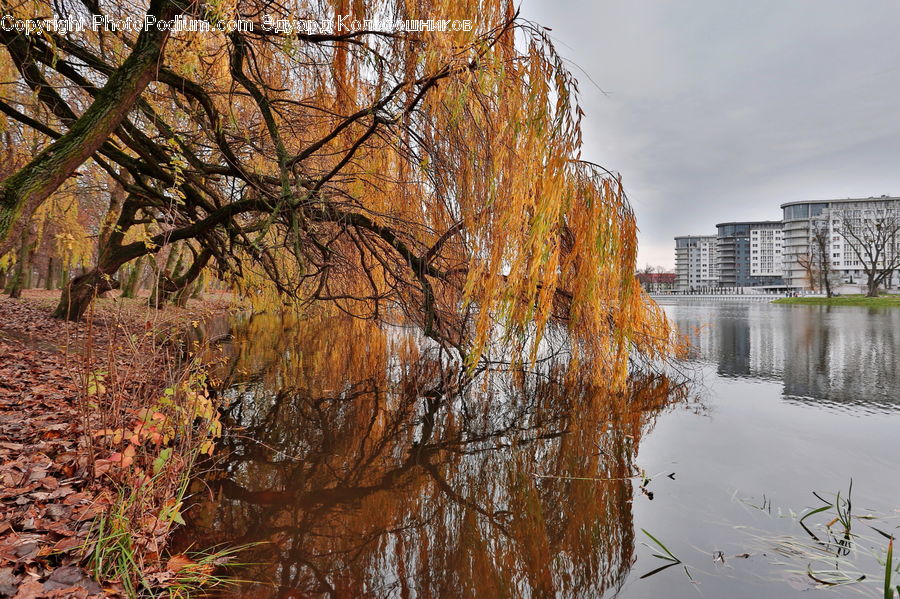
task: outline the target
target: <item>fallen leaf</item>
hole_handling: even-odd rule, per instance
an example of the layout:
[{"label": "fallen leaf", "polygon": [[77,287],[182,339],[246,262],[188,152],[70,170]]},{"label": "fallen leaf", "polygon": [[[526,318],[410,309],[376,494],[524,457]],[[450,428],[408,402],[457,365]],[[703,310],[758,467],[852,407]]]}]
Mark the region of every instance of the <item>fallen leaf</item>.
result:
[{"label": "fallen leaf", "polygon": [[198,564],[195,561],[183,554],[178,554],[169,558],[166,566],[166,570],[177,573],[185,568]]}]

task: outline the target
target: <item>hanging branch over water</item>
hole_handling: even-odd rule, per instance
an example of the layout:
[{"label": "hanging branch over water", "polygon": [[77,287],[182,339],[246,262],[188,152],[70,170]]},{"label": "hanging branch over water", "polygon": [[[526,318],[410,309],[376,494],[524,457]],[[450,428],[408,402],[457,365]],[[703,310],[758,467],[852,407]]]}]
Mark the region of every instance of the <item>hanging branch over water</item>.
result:
[{"label": "hanging branch over water", "polygon": [[[490,348],[503,347],[503,355],[535,360],[548,334],[560,330],[576,364],[584,364],[597,379],[622,383],[633,351],[650,360],[667,356],[673,348],[671,332],[660,310],[642,294],[634,276],[637,226],[617,176],[579,159],[581,139],[577,86],[542,28],[519,18],[510,2],[433,0],[412,6],[385,1],[273,3],[243,0],[233,4],[180,6],[176,10],[215,22],[237,16],[258,24],[271,13],[392,21],[425,18],[473,19],[471,32],[343,32],[332,34],[277,34],[261,27],[228,33],[177,32],[165,37],[101,31],[78,36],[3,34],[6,68],[16,81],[2,86],[0,110],[20,131],[43,135],[49,148],[74,139],[131,69],[134,55],[155,43],[157,58],[122,95],[107,126],[73,152],[58,176],[80,169],[102,169],[128,193],[94,269],[71,283],[56,314],[78,320],[99,288],[113,287],[120,266],[182,240],[203,248],[202,257],[259,303],[326,304],[356,317],[412,320],[429,336],[473,365]],[[8,194],[20,179],[31,177],[28,165],[2,182]],[[148,10],[170,14],[174,5],[158,0]],[[82,5],[61,9],[47,2],[46,11],[85,11]],[[47,195],[28,194],[29,207]],[[21,220],[23,212],[6,211],[8,219]],[[40,188],[60,185],[56,175]]]}]

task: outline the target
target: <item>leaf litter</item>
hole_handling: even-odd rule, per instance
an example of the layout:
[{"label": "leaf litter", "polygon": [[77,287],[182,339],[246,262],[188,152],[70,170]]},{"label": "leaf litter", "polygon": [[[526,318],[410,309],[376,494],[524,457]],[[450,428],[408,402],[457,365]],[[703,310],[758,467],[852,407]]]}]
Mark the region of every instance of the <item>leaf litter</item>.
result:
[{"label": "leaf litter", "polygon": [[[88,337],[96,348],[95,353],[101,361],[109,348],[129,337],[121,331],[123,320],[141,332],[159,329],[161,323],[145,320],[146,311],[136,310],[98,317],[91,325],[68,323],[50,318],[50,302],[35,298],[16,300],[0,297],[0,596],[21,599],[68,597],[114,597],[122,594],[122,586],[115,580],[98,584],[83,566],[92,524],[114,501],[121,473],[133,457],[133,445],[126,443],[122,451],[91,459],[86,447],[103,425],[78,407],[85,388],[76,366]],[[169,529],[147,531],[155,549],[163,548]],[[144,380],[131,381],[130,386],[163,383],[152,378],[161,373],[143,368]],[[174,316],[184,322],[198,315],[180,309]],[[177,555],[166,564],[174,571],[185,566]],[[117,361],[127,362],[134,352],[114,351]],[[223,309],[224,303],[204,305],[205,314]],[[168,577],[164,570],[150,574],[162,579]]]}]

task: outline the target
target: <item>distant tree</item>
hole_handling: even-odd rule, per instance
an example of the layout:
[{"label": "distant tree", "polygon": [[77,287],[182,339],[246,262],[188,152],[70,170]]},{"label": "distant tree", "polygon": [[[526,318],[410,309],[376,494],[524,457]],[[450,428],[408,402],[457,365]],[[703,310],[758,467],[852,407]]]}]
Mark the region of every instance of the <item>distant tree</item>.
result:
[{"label": "distant tree", "polygon": [[881,209],[845,210],[839,212],[840,224],[837,230],[859,261],[866,276],[867,296],[877,297],[880,286],[889,281],[894,271],[900,267],[900,215],[897,210],[885,203]]},{"label": "distant tree", "polygon": [[810,290],[814,291],[818,291],[821,283],[817,263],[818,261],[814,253],[810,252],[805,254],[798,255],[796,259],[797,263],[804,271],[807,284]]},{"label": "distant tree", "polygon": [[832,261],[830,253],[831,248],[830,237],[830,233],[827,221],[817,221],[812,222],[811,233],[812,257],[815,263],[815,267],[814,271],[819,283],[819,289],[823,289],[829,298],[833,296],[833,287],[836,282],[836,272],[832,266]]}]

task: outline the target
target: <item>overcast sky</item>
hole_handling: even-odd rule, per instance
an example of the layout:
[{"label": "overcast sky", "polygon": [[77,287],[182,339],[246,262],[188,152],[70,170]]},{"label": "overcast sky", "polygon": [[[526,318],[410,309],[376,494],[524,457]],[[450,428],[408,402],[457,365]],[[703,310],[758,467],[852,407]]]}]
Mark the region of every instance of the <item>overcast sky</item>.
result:
[{"label": "overcast sky", "polygon": [[900,194],[900,1],[886,0],[523,0],[522,15],[548,26],[557,48],[579,78],[585,111],[585,157],[621,173],[641,230],[639,263],[674,267],[674,235],[715,233],[714,225],[722,221],[781,219],[780,203],[796,200]]}]

